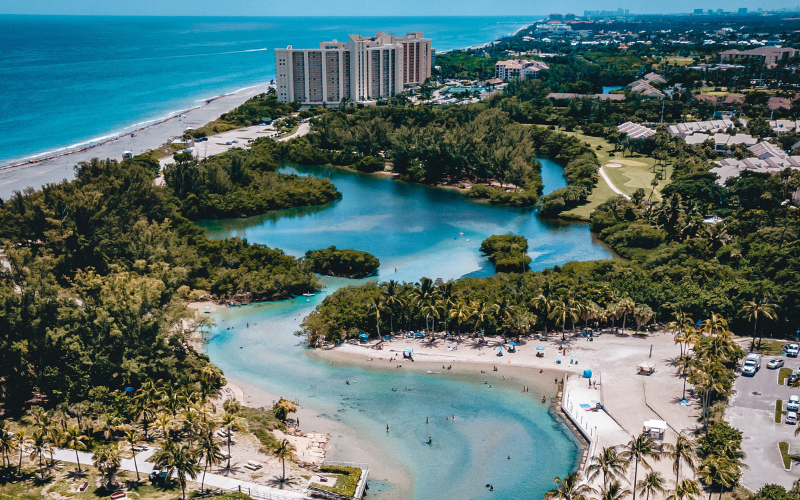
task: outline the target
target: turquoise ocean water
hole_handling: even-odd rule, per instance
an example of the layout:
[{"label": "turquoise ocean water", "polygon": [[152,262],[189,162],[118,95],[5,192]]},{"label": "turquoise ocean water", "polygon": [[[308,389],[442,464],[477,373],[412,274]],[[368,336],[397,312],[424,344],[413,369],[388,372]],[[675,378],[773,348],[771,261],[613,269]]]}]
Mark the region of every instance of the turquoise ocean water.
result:
[{"label": "turquoise ocean water", "polygon": [[466,17],[262,18],[23,16],[0,16],[0,140],[0,165],[36,154],[60,150],[140,126],[196,105],[208,98],[274,79],[274,49],[292,45],[299,48],[314,48],[321,41],[332,39],[346,40],[349,33],[369,35],[379,30],[400,35],[412,30],[423,31],[439,51],[489,42],[531,23],[537,17]]}]

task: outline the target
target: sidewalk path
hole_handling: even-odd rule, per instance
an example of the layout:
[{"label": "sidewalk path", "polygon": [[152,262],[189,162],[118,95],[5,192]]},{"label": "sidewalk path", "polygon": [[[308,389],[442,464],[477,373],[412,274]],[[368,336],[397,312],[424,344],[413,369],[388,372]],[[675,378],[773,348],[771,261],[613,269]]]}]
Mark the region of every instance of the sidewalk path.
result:
[{"label": "sidewalk path", "polygon": [[613,191],[629,200],[632,198],[620,190],[614,185],[601,166],[599,169],[599,174],[606,182]]},{"label": "sidewalk path", "polygon": [[[304,493],[288,490],[283,490],[232,478],[217,474],[207,473],[205,477],[205,486],[235,491],[240,490],[260,499],[279,500],[307,499]],[[154,467],[154,463],[146,462],[157,450],[154,446],[147,450],[136,454],[136,463],[140,475],[144,480]],[[76,463],[76,454],[74,450],[55,448],[53,455],[56,460],[63,462]],[[92,453],[79,451],[78,455],[81,466],[90,466],[93,462]],[[119,468],[126,471],[135,472],[133,459],[121,459]],[[194,482],[200,483],[202,477],[202,470]]]},{"label": "sidewalk path", "polygon": [[297,131],[293,134],[289,136],[282,138],[278,139],[277,142],[282,142],[306,135],[310,130],[310,124],[307,122],[302,122],[299,126]]}]

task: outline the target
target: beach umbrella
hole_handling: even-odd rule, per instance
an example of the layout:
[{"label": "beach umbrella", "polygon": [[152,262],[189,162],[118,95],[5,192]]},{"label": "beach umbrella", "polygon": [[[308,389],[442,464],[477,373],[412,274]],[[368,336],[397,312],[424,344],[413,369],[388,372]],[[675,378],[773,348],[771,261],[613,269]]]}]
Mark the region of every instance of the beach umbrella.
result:
[{"label": "beach umbrella", "polygon": [[535,349],[541,351],[545,350],[545,347],[543,346],[539,346]]},{"label": "beach umbrella", "polygon": [[503,351],[503,348],[501,347],[497,347],[496,350],[499,351]]},{"label": "beach umbrella", "polygon": [[515,342],[509,342],[508,345],[514,346],[518,346],[517,345]]}]

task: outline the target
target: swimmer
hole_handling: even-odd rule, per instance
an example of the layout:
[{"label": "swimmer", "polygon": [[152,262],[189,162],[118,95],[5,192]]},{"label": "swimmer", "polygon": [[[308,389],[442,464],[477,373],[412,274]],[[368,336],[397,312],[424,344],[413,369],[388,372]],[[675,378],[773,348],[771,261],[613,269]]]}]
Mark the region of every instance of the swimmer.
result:
[{"label": "swimmer", "polygon": [[432,439],[430,436],[426,442],[426,444],[432,444]]},{"label": "swimmer", "polygon": [[510,460],[510,455],[509,456],[508,454],[507,459]]},{"label": "swimmer", "polygon": [[389,425],[387,424],[386,429],[387,434],[389,431]]},{"label": "swimmer", "polygon": [[429,418],[427,416],[426,418],[426,424],[430,423],[429,422]]},{"label": "swimmer", "polygon": [[350,385],[350,384],[349,380],[346,380],[346,384],[349,385]]}]

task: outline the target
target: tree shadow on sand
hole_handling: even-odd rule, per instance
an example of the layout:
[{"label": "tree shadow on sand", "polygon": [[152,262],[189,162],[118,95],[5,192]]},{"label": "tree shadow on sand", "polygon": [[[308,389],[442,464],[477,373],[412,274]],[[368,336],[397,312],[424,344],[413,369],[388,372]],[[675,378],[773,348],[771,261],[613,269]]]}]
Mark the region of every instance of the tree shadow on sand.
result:
[{"label": "tree shadow on sand", "polygon": [[294,487],[299,485],[299,479],[294,477],[287,477],[284,479],[279,477],[275,477],[267,481],[267,484],[271,487],[282,489],[287,489],[284,487]]}]

